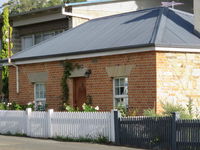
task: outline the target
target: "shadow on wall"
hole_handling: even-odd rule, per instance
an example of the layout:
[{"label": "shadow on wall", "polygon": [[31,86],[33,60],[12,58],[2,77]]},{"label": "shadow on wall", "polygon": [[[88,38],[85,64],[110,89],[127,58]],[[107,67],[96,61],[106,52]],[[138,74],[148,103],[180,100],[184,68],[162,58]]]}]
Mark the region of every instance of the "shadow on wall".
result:
[{"label": "shadow on wall", "polygon": [[[147,8],[157,7],[161,6],[161,2],[170,2],[173,0],[136,0],[136,4],[138,5],[138,10],[144,9]],[[192,13],[193,13],[193,0],[175,0],[173,1],[180,2],[184,3],[184,5],[175,6],[175,9],[177,9]]]}]

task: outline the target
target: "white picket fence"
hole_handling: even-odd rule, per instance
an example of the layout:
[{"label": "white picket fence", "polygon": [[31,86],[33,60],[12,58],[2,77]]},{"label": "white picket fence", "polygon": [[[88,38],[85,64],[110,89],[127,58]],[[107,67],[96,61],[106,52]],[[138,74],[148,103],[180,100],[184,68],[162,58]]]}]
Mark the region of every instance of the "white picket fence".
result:
[{"label": "white picket fence", "polygon": [[0,110],[0,133],[3,134],[9,133],[14,134],[18,133],[21,134],[25,134],[31,137],[50,138],[59,136],[77,138],[81,137],[90,138],[96,138],[100,136],[106,137],[111,141],[115,141],[114,128],[114,112],[58,112],[54,112],[52,109],[47,112],[32,112],[30,108],[25,111],[6,111]]}]

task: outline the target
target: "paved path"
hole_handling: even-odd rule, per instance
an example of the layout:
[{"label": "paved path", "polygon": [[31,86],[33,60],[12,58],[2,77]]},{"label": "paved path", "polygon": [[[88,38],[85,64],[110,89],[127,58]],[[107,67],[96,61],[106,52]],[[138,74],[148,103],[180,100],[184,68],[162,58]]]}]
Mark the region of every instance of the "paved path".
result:
[{"label": "paved path", "polygon": [[84,143],[68,142],[59,142],[51,140],[36,139],[30,138],[19,137],[9,136],[0,136],[0,150],[138,150],[140,149],[126,148],[128,147],[112,146],[95,144]]}]

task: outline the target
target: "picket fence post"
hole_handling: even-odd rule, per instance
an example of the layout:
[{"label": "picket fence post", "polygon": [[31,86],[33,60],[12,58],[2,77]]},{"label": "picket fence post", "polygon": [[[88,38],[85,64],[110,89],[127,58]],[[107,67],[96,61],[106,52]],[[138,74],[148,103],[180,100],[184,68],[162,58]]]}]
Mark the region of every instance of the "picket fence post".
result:
[{"label": "picket fence post", "polygon": [[173,113],[172,114],[172,145],[171,150],[176,150],[177,149],[176,144],[176,120],[180,118],[179,113],[175,112]]},{"label": "picket fence post", "polygon": [[53,109],[49,109],[48,112],[47,118],[48,117],[47,119],[48,123],[48,137],[51,138],[52,136],[53,131],[52,130],[52,125],[51,118],[54,111]]},{"label": "picket fence post", "polygon": [[118,146],[120,143],[119,136],[120,130],[119,117],[121,116],[119,111],[115,109],[114,111],[113,109],[113,113],[114,127],[114,141]]},{"label": "picket fence post", "polygon": [[114,112],[117,110],[111,110],[111,119],[110,117],[111,121],[110,119],[111,123],[111,128],[110,132],[111,138],[110,140],[113,142],[115,142],[115,123]]},{"label": "picket fence post", "polygon": [[26,111],[26,134],[27,136],[31,136],[31,132],[29,131],[31,131],[30,124],[30,120],[32,109],[31,108],[27,108]]}]

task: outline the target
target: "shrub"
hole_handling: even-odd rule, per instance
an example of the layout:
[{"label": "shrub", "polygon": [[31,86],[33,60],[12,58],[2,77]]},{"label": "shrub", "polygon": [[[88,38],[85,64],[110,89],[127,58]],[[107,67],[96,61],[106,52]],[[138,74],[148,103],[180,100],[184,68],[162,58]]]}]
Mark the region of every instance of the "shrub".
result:
[{"label": "shrub", "polygon": [[69,105],[64,104],[65,111],[66,110],[69,112],[77,112],[78,110],[77,109],[79,108],[75,108]]},{"label": "shrub", "polygon": [[[99,110],[99,107],[98,106],[94,107],[88,104],[85,104],[85,102],[82,106],[83,111],[82,109],[82,111],[85,112],[95,112]],[[76,108],[66,104],[64,104],[65,111],[66,110],[69,112],[81,112],[81,109],[80,111],[79,108]]]},{"label": "shrub", "polygon": [[160,115],[155,112],[155,110],[151,109],[144,110],[144,111],[143,115],[145,116],[156,117],[167,116],[171,116],[173,112],[175,112],[179,113],[180,117],[180,119],[192,119],[192,114],[191,116],[189,112],[187,112],[187,111],[184,107],[178,104],[174,104],[167,102],[166,103],[162,103],[163,111],[161,115],[160,113]]},{"label": "shrub", "polygon": [[17,102],[12,102],[11,105],[8,106],[8,109],[11,110],[23,110],[23,106],[18,104],[15,103]]},{"label": "shrub", "polygon": [[162,115],[157,114],[155,111],[155,109],[149,109],[151,108],[144,110],[143,114],[144,116],[153,117],[160,117]]},{"label": "shrub", "polygon": [[97,105],[95,108],[92,106],[88,104],[85,104],[85,102],[82,106],[84,112],[95,112],[99,110],[99,107]]},{"label": "shrub", "polygon": [[6,110],[7,108],[6,104],[4,103],[0,103],[0,110]]},{"label": "shrub", "polygon": [[116,107],[116,108],[120,113],[122,117],[126,117],[127,115],[127,110],[125,106],[121,104]]},{"label": "shrub", "polygon": [[184,107],[179,104],[174,104],[167,102],[161,105],[163,105],[164,112],[163,110],[163,115],[168,116],[169,116],[174,112],[178,112],[180,116],[181,119],[192,119],[192,115],[188,114],[190,113],[188,112],[187,111]]}]

